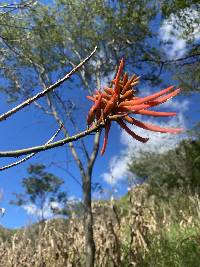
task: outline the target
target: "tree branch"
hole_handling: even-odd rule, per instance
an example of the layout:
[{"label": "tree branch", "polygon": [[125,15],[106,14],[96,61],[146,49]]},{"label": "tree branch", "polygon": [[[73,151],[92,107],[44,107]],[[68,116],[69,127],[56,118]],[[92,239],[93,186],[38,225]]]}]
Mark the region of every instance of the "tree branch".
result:
[{"label": "tree branch", "polygon": [[0,157],[18,157],[24,155],[30,154],[31,153],[35,153],[48,150],[59,146],[63,146],[64,144],[79,140],[79,139],[98,131],[105,126],[105,123],[101,123],[101,124],[95,126],[91,128],[77,134],[70,137],[65,138],[55,142],[54,143],[46,144],[39,146],[32,147],[24,149],[9,151],[4,151],[0,152]]},{"label": "tree branch", "polygon": [[0,5],[0,8],[4,9],[9,8],[14,8],[21,9],[23,8],[32,6],[36,1],[37,0],[32,0],[30,1],[25,1],[18,4],[16,3],[6,4]]},{"label": "tree branch", "polygon": [[[88,164],[87,170],[90,175],[91,175],[94,164],[98,153],[99,148],[99,144],[100,140],[101,130],[95,134],[93,149],[92,154],[91,152],[90,158]],[[98,88],[101,88],[101,84],[99,70],[96,74],[97,84]]]},{"label": "tree branch", "polygon": [[76,72],[81,66],[89,60],[96,51],[97,49],[97,47],[95,47],[95,48],[89,56],[87,57],[81,62],[73,69],[67,74],[56,82],[41,92],[30,98],[26,100],[17,106],[10,110],[0,116],[0,121],[7,119],[9,117],[23,108],[29,105],[36,100],[42,97],[51,91],[58,87],[65,81],[70,78],[70,76]]},{"label": "tree branch", "polygon": [[100,139],[101,131],[99,131],[95,134],[94,143],[93,150],[91,155],[90,158],[87,169],[89,174],[91,175],[94,164],[98,153],[99,147],[99,143]]},{"label": "tree branch", "polygon": [[[71,152],[79,168],[82,175],[84,175],[84,169],[82,161],[80,159],[72,142],[69,142],[69,146],[71,150]],[[63,123],[62,122],[49,96],[47,96],[48,102],[48,104],[56,121],[59,125]],[[69,136],[69,134],[66,128],[67,127],[63,127],[63,131],[64,133],[66,138],[70,137]]]},{"label": "tree branch", "polygon": [[[70,112],[67,110],[65,105],[63,101],[59,95],[55,92],[55,95],[62,106],[65,112],[69,118],[69,119],[73,126],[76,131],[78,132],[80,131],[72,116],[71,117],[71,112]],[[85,143],[83,139],[81,139],[81,143],[83,151],[84,152],[87,159],[89,161],[90,158],[87,150],[86,147]]]},{"label": "tree branch", "polygon": [[200,53],[195,53],[197,54],[194,54],[183,57],[175,59],[167,60],[157,59],[151,58],[153,59],[145,59],[139,60],[136,62],[152,62],[165,65],[168,64],[176,63],[186,60],[196,57],[199,57],[200,55]]},{"label": "tree branch", "polygon": [[67,173],[81,188],[82,186],[82,185],[80,181],[66,168],[62,167],[55,163],[53,163],[51,164],[58,168]]},{"label": "tree branch", "polygon": [[[37,152],[33,153],[31,153],[31,154],[23,158],[18,161],[15,162],[8,165],[6,165],[2,167],[0,167],[0,171],[6,170],[7,169],[18,165],[26,161],[31,158],[37,154]],[[45,144],[49,144],[50,143],[54,140],[61,130],[63,126],[62,124],[59,129],[56,132]]]}]

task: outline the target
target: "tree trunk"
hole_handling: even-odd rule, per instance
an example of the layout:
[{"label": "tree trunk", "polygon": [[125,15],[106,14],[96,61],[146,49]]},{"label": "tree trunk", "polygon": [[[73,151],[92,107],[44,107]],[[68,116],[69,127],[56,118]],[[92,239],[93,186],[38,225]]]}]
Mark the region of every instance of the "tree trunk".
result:
[{"label": "tree trunk", "polygon": [[85,174],[85,175],[83,178],[83,191],[84,211],[84,221],[85,241],[85,249],[86,259],[85,266],[88,267],[92,267],[94,266],[95,258],[95,245],[93,235],[93,217],[91,203],[91,175],[89,174]]}]

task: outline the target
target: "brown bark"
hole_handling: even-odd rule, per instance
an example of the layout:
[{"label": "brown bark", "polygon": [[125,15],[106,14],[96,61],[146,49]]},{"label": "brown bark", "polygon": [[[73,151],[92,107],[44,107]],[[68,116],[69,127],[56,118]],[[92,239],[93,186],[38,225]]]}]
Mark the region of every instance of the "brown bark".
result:
[{"label": "brown bark", "polygon": [[86,174],[83,178],[82,176],[83,182],[83,192],[84,212],[84,221],[85,241],[85,256],[86,254],[85,265],[87,267],[92,267],[94,266],[95,258],[95,245],[93,235],[93,217],[91,203],[91,176],[88,174]]}]

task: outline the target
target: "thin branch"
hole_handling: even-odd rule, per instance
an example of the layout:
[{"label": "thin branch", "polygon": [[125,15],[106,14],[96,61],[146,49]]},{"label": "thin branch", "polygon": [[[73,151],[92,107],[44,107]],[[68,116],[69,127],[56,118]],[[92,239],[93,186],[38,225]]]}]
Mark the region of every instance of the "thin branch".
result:
[{"label": "thin branch", "polygon": [[82,185],[80,181],[67,169],[58,165],[59,164],[53,163],[51,164],[53,165],[65,172],[80,186],[82,187]]},{"label": "thin branch", "polygon": [[14,9],[12,8],[18,9],[22,9],[27,7],[31,7],[31,6],[38,1],[34,0],[32,1],[27,1],[20,3],[19,4],[15,3],[0,5],[0,8],[3,9]]},{"label": "thin branch", "polygon": [[[79,168],[82,175],[84,175],[84,169],[82,161],[79,159],[81,158],[79,158],[73,143],[71,142],[69,142],[69,146],[71,150],[73,156]],[[56,109],[53,104],[49,96],[47,96],[48,104],[50,108],[52,111],[54,117],[56,121],[59,125],[62,124],[62,121],[59,116]],[[67,127],[63,127],[63,131],[65,135],[66,138],[70,137],[69,136],[68,132],[66,128]]]},{"label": "thin branch", "polygon": [[28,27],[18,26],[4,23],[0,22],[0,26],[10,27],[11,28],[21,29],[30,30],[34,30],[32,28]]},{"label": "thin branch", "polygon": [[[69,119],[76,131],[80,131],[72,116],[71,117],[71,112],[70,112],[67,110],[65,105],[63,101],[59,95],[55,92],[55,94],[58,100],[62,106],[65,112],[69,118]],[[87,159],[89,161],[90,158],[87,150],[86,147],[85,143],[83,139],[81,139],[81,143],[83,151],[84,152]],[[74,104],[73,105],[74,107]]]},{"label": "thin branch", "polygon": [[200,53],[196,53],[196,54],[189,55],[184,57],[181,57],[176,59],[166,60],[162,60],[161,58],[161,60],[153,58],[151,59],[145,59],[139,60],[136,62],[152,62],[165,65],[168,64],[177,63],[182,61],[187,60],[191,58],[198,57],[200,56]]},{"label": "thin branch", "polygon": [[[31,158],[37,154],[37,152],[33,153],[31,153],[31,154],[25,157],[20,160],[15,162],[8,165],[6,165],[2,167],[0,167],[0,171],[2,171],[18,165],[26,161]],[[45,144],[49,144],[50,143],[54,140],[61,130],[63,126],[62,124],[59,129],[56,132]]]},{"label": "thin branch", "polygon": [[[91,152],[90,158],[88,163],[88,167],[87,169],[89,174],[91,175],[94,164],[98,153],[99,148],[99,144],[100,140],[101,130],[95,134],[93,149],[92,154]],[[101,88],[100,74],[101,73],[97,72],[96,76],[97,82],[98,89],[99,88]]]},{"label": "thin branch", "polygon": [[[27,8],[31,8],[36,2],[37,4],[37,0],[36,1],[34,0],[33,1],[29,1],[19,4],[8,4],[1,6],[0,7],[0,16],[2,16],[2,17],[7,14],[11,13],[17,10],[22,10]],[[3,11],[6,10],[5,12]]]},{"label": "thin branch", "polygon": [[42,110],[45,114],[50,115],[51,115],[52,117],[53,113],[44,108],[44,107],[37,102],[35,101],[33,104],[38,108]]},{"label": "thin branch", "polygon": [[52,85],[47,88],[41,92],[30,98],[26,100],[17,106],[10,110],[0,116],[0,121],[7,119],[9,117],[23,108],[29,105],[36,100],[42,97],[51,91],[58,87],[65,81],[70,78],[70,76],[76,72],[81,66],[89,60],[96,51],[97,49],[97,47],[95,47],[95,48],[89,56],[87,57],[81,62],[73,69],[67,74]]},{"label": "thin branch", "polygon": [[[63,124],[64,125],[56,109],[51,100],[51,98],[49,94],[47,96],[47,103],[52,113],[52,115],[55,119],[58,124],[61,125]],[[70,141],[69,146],[70,148],[73,156],[79,168],[82,175],[85,175],[84,170],[83,164],[78,155],[75,148],[73,143],[71,142]],[[41,85],[45,91],[46,86],[44,78],[41,74],[37,69],[37,67],[35,68],[38,73],[39,78]],[[64,103],[59,99],[61,103],[64,108],[65,114],[66,112],[67,117],[71,117],[70,116],[71,111],[66,110]],[[69,134],[65,126],[63,126],[63,131],[66,138],[69,137]],[[46,79],[49,83],[50,80],[48,74],[46,74]],[[55,95],[58,99],[58,95],[55,91]],[[79,132],[79,130],[76,131]]]},{"label": "thin branch", "polygon": [[64,144],[79,140],[79,139],[89,135],[93,133],[98,131],[105,126],[105,123],[101,123],[101,124],[95,126],[91,128],[77,134],[70,137],[65,138],[58,141],[50,144],[46,144],[39,146],[32,147],[24,149],[9,151],[4,151],[0,152],[0,157],[18,157],[24,155],[30,154],[31,153],[35,153],[48,150],[56,147],[63,146]]},{"label": "thin branch", "polygon": [[93,151],[92,151],[88,165],[88,173],[91,175],[94,164],[98,153],[99,148],[99,144],[101,132],[101,130],[99,131],[95,134],[94,142]]}]

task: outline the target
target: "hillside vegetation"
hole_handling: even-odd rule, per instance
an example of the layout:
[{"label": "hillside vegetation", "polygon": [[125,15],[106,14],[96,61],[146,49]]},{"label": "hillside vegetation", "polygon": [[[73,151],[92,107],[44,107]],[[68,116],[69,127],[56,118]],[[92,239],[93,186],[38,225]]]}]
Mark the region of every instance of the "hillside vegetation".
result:
[{"label": "hillside vegetation", "polygon": [[[94,220],[94,232],[96,248],[96,266],[101,267],[133,266],[144,267],[160,266],[167,267],[200,267],[200,199],[198,194],[190,193],[189,189],[183,193],[181,189],[174,191],[163,191],[163,197],[158,196],[150,192],[150,187],[147,183],[134,188],[125,196],[118,200],[97,202],[93,202]],[[0,247],[0,267],[43,267],[84,266],[84,237],[82,217],[74,213],[68,220],[64,219],[56,219],[37,224],[11,232],[1,228],[0,233],[1,242]]]}]

